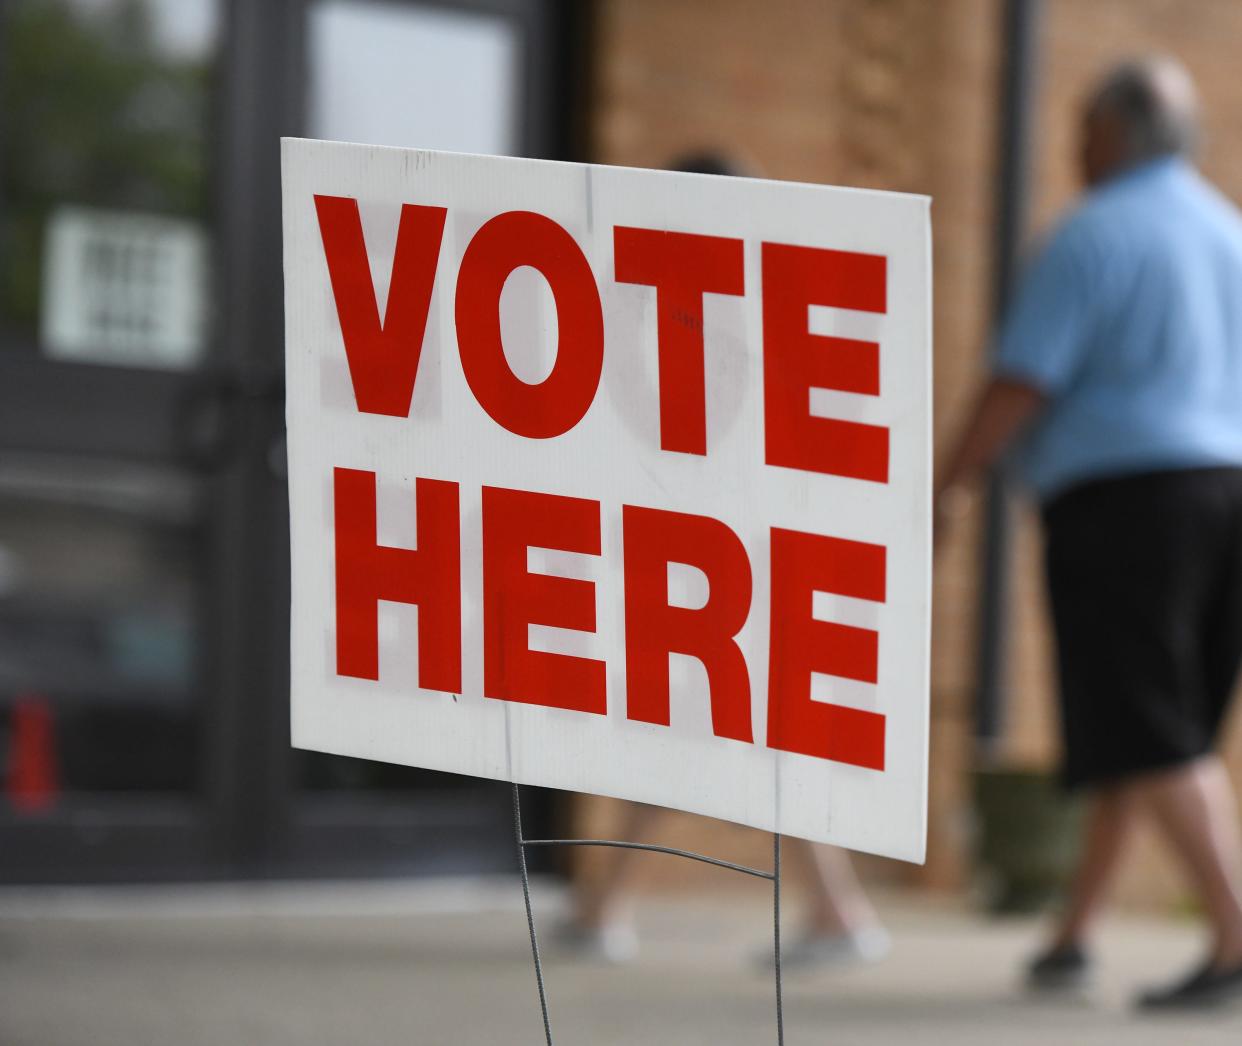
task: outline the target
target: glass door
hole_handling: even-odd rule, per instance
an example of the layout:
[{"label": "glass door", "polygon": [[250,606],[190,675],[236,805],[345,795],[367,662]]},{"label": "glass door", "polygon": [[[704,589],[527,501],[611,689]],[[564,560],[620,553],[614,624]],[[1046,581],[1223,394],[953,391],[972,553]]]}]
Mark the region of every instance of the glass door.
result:
[{"label": "glass door", "polygon": [[[466,3],[388,0],[307,0],[304,7],[304,134],[317,138],[489,154],[554,156],[562,149],[555,135],[567,121],[569,102],[555,90],[566,25],[561,5],[534,0],[472,0]],[[391,870],[496,870],[513,868],[510,789],[493,782],[317,753],[295,752],[291,770],[289,857],[297,865],[337,872],[367,860]],[[537,823],[548,815],[550,799],[529,789],[530,817]]]},{"label": "glass door", "polygon": [[209,628],[217,547],[213,509],[220,477],[207,465],[220,434],[198,390],[215,360],[214,128],[224,15],[218,0],[12,0],[0,13],[0,433],[0,880],[193,874],[225,864],[222,813],[207,770],[213,758],[215,644]]},{"label": "glass door", "polygon": [[586,4],[545,0],[9,0],[0,7],[0,480],[0,882],[184,877],[344,874],[511,866],[508,793],[491,783],[291,751],[288,724],[288,541],[283,432],[283,324],[279,136],[302,134],[466,150],[561,156],[571,108],[565,91],[565,36]]}]

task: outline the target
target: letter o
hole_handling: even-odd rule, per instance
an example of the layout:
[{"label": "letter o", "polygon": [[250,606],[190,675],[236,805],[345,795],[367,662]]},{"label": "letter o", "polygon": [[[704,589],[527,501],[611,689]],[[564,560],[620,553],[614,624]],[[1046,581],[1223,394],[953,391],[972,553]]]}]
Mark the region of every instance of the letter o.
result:
[{"label": "letter o", "polygon": [[[537,439],[556,437],[572,429],[588,411],[595,397],[602,369],[604,334],[602,310],[598,289],[589,263],[572,236],[555,221],[531,211],[509,211],[490,219],[476,232],[462,259],[456,286],[455,315],[458,344],[465,377],[480,406],[499,424],[515,434]],[[558,342],[555,364],[545,380],[534,385],[515,376],[504,354],[500,323],[500,295],[510,274],[521,266],[534,267],[545,277],[553,293],[558,319]]]}]

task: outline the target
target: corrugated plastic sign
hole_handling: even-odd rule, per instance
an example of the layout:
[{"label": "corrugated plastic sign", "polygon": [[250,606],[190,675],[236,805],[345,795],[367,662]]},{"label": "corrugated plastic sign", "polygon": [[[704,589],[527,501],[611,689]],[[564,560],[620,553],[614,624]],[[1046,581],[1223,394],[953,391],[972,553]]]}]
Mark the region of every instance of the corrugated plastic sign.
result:
[{"label": "corrugated plastic sign", "polygon": [[820,186],[286,139],[283,172],[292,590],[292,741],[301,748],[643,801],[872,852],[921,861],[925,847],[930,589],[930,223],[927,197]]}]

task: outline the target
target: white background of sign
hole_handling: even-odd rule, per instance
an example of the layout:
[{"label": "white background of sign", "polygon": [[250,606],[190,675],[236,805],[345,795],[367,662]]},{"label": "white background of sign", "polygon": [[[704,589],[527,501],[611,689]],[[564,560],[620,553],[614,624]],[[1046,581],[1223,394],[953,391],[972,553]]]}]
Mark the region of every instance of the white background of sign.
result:
[{"label": "white background of sign", "polygon": [[[885,855],[921,861],[925,846],[930,588],[930,221],[926,197],[762,181],[294,140],[283,142],[290,504],[292,525],[292,738],[296,747],[646,801]],[[601,387],[578,426],[556,439],[530,440],[505,431],[479,407],[463,376],[454,334],[454,287],[461,255],[482,223],[506,210],[532,210],[569,229],[593,266],[603,303],[606,337]],[[746,545],[754,578],[751,614],[738,639],[750,669],[754,745],[712,734],[706,675],[698,661],[673,654],[670,727],[626,720],[621,517],[622,503],[710,516],[727,524]],[[760,248],[762,241],[885,255],[888,311],[884,315],[811,307],[810,330],[880,342],[881,397],[813,390],[812,412],[890,427],[890,483],[882,484],[764,465]],[[766,748],[769,531],[775,526],[887,546],[887,600],[882,604],[816,594],[815,617],[880,630],[878,685],[815,676],[812,695],[887,716],[887,768],[878,771]],[[596,584],[597,628],[595,634],[531,627],[531,647],[606,660],[609,712],[603,716],[483,698],[480,489],[484,484],[599,500],[603,551],[600,558],[531,550],[530,570],[586,578]],[[378,541],[415,548],[414,477],[460,483],[463,593],[463,692],[460,697],[418,688],[417,607],[380,603],[380,681],[339,677],[335,665],[332,471],[340,466],[378,474]],[[382,316],[402,203],[447,206],[448,214],[410,418],[376,416],[356,409],[313,199],[316,194],[357,198]],[[660,450],[654,289],[613,280],[613,229],[620,224],[744,239],[746,296],[705,296],[708,455],[700,456]],[[517,271],[501,296],[505,351],[516,374],[531,382],[547,373],[555,354],[556,315],[546,283],[530,269]],[[671,571],[673,599],[694,607],[696,571]]]}]

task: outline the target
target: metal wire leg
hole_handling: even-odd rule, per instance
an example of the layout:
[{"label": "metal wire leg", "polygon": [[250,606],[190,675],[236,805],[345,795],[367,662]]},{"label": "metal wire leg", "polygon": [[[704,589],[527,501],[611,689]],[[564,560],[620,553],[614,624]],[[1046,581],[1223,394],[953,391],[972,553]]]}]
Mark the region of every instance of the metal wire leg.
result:
[{"label": "metal wire leg", "polygon": [[784,1046],[783,1020],[783,1000],[781,958],[781,834],[773,833],[773,874],[774,920],[774,959],[777,1027],[777,1045]]},{"label": "metal wire leg", "polygon": [[553,1046],[544,979],[532,907],[526,858],[526,846],[579,845],[617,847],[661,852],[692,859],[772,880],[773,884],[773,934],[777,1029],[777,1045],[784,1046],[782,971],[781,966],[781,835],[773,832],[773,869],[770,873],[682,850],[651,845],[609,840],[526,840],[522,831],[519,787],[516,783],[512,784],[514,828],[526,912],[546,1042],[547,1046]]},{"label": "metal wire leg", "polygon": [[533,913],[521,820],[519,794],[519,787],[515,782],[512,787],[515,837],[520,869],[525,906],[546,1042],[547,1046],[553,1046],[543,973]]}]

